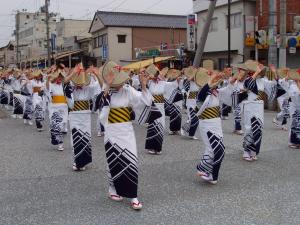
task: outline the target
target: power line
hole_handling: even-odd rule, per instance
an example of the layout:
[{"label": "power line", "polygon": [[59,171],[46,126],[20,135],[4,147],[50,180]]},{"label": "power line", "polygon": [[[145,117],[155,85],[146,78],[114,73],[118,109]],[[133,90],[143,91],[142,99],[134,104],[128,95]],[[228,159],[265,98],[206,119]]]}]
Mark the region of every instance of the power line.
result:
[{"label": "power line", "polygon": [[117,10],[120,6],[127,2],[127,0],[123,0],[121,3],[114,8],[113,8],[112,12],[113,11]]}]

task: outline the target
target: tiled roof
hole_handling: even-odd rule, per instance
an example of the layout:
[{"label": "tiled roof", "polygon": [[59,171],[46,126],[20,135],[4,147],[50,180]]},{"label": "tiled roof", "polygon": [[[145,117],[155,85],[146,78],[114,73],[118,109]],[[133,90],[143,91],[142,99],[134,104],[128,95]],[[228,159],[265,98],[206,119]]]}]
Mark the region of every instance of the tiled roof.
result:
[{"label": "tiled roof", "polygon": [[186,17],[184,16],[172,15],[150,14],[136,13],[114,12],[101,11],[97,11],[96,14],[101,21],[105,26],[131,27],[140,27],[163,28],[186,28]]}]

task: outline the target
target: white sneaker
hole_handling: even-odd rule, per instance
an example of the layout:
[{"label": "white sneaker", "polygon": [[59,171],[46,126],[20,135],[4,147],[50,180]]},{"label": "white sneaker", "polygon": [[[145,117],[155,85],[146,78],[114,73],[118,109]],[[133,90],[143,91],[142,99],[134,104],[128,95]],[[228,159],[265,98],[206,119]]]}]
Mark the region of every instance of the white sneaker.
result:
[{"label": "white sneaker", "polygon": [[221,119],[224,120],[228,120],[230,118],[227,116],[222,116]]},{"label": "white sneaker", "polygon": [[15,118],[16,120],[17,116],[16,114],[12,114],[11,116],[14,120]]},{"label": "white sneaker", "polygon": [[59,151],[63,151],[64,149],[63,144],[59,144],[57,150]]},{"label": "white sneaker", "polygon": [[284,131],[288,131],[288,129],[286,125],[282,125],[281,129]]},{"label": "white sneaker", "polygon": [[30,120],[29,119],[28,123],[31,127],[33,124],[34,123]]},{"label": "white sneaker", "polygon": [[24,124],[27,124],[28,123],[27,119],[25,119],[23,120]]},{"label": "white sneaker", "polygon": [[45,129],[41,128],[37,128],[38,133],[39,132],[41,132]]},{"label": "white sneaker", "polygon": [[193,136],[191,137],[190,135],[190,139],[194,140],[198,140],[199,139],[195,136]]},{"label": "white sneaker", "polygon": [[19,119],[22,119],[23,117],[23,115],[17,115],[18,120]]}]

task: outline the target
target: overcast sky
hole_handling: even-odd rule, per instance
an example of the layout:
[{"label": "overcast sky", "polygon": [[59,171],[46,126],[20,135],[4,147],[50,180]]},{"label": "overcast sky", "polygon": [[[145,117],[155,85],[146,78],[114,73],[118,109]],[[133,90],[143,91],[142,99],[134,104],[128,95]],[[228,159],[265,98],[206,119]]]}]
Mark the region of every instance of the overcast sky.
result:
[{"label": "overcast sky", "polygon": [[[83,19],[92,19],[93,15],[96,10],[119,11],[152,13],[175,14],[187,15],[192,12],[192,0],[50,0],[50,8],[52,12],[59,12],[64,18]],[[0,46],[6,45],[10,39],[13,39],[12,34],[15,24],[14,15],[17,10],[27,9],[29,11],[36,11],[46,1],[42,0],[1,0],[0,17]]]}]

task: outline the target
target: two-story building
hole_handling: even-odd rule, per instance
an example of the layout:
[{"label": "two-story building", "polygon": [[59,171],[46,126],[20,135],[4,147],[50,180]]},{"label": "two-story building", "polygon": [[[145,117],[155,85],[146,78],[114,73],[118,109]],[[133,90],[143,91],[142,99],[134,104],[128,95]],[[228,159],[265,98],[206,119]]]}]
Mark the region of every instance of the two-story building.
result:
[{"label": "two-story building", "polygon": [[123,65],[141,58],[151,57],[154,55],[160,55],[161,51],[159,50],[175,49],[179,46],[186,45],[186,16],[133,13],[96,11],[89,31],[92,35],[92,43],[93,47],[92,56],[96,58],[98,66],[103,64],[107,60],[112,60]]},{"label": "two-story building", "polygon": [[[208,36],[205,47],[204,59],[210,59],[214,61],[215,69],[223,69],[227,64],[228,44],[228,18],[228,9],[227,0],[218,0],[211,23]],[[256,15],[256,0],[232,0],[231,9],[231,62],[236,63],[243,62],[244,60],[252,57],[254,53],[254,47],[245,47],[246,23],[246,18],[253,17]],[[198,21],[197,34],[198,39],[200,38],[203,31],[203,27],[205,23],[209,5],[209,1],[195,0],[193,2],[193,9],[195,14],[197,14]]]},{"label": "two-story building", "polygon": [[0,47],[0,67],[7,68],[13,66],[15,66],[15,45],[11,40],[6,46]]}]

